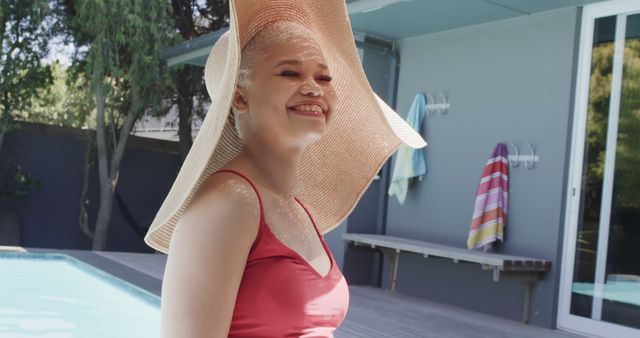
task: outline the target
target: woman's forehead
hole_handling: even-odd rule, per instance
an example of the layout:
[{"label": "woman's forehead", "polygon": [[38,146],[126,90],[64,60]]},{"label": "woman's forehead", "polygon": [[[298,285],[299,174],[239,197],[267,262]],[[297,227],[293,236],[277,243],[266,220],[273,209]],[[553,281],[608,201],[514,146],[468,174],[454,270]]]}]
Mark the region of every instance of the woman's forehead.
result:
[{"label": "woman's forehead", "polygon": [[243,49],[242,54],[243,63],[246,67],[253,68],[258,67],[271,70],[275,65],[282,66],[282,61],[288,61],[283,64],[286,65],[294,66],[305,65],[319,66],[322,68],[326,68],[327,63],[324,52],[318,39],[311,30],[298,23],[294,22],[281,21],[273,24],[263,29],[256,34]]},{"label": "woman's forehead", "polygon": [[[286,58],[281,60],[281,61],[276,63],[274,67],[276,68],[281,66],[284,65],[301,66],[303,63],[305,59],[286,59]],[[321,61],[317,63],[318,68],[328,69],[328,67],[324,61],[325,60],[319,60]]]},{"label": "woman's forehead", "polygon": [[299,39],[293,39],[270,45],[268,48],[267,54],[271,62],[275,64],[275,66],[287,65],[298,66],[309,62],[316,63],[323,68],[327,68],[324,55],[318,43],[314,41]]}]

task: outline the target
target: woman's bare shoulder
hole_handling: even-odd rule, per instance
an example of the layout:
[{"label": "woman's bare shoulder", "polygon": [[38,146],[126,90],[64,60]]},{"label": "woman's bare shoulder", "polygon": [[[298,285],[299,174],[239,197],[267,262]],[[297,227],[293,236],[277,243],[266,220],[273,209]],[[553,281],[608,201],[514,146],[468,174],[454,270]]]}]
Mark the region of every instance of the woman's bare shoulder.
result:
[{"label": "woman's bare shoulder", "polygon": [[260,221],[260,208],[257,194],[246,180],[236,174],[221,172],[209,176],[200,186],[187,207],[179,223],[184,223],[201,231],[211,231],[220,233],[218,228],[232,228],[222,233],[240,235],[238,232],[248,232],[249,237],[255,237]]},{"label": "woman's bare shoulder", "polygon": [[236,175],[225,173],[218,173],[211,176],[201,185],[180,219],[173,234],[163,282],[163,300],[162,313],[163,337],[181,337],[226,336],[231,319],[236,297],[251,246],[257,235],[260,214],[257,196],[248,182]]}]

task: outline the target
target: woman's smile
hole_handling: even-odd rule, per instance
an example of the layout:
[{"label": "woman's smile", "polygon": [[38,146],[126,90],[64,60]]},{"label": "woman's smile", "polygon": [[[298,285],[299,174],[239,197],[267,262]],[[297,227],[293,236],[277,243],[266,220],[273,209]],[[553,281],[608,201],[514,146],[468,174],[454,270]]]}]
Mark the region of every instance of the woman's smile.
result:
[{"label": "woman's smile", "polygon": [[293,113],[299,115],[311,117],[325,117],[326,113],[326,109],[322,103],[308,102],[302,102],[295,105],[288,107],[288,110]]},{"label": "woman's smile", "polygon": [[303,116],[316,117],[324,117],[324,115],[321,111],[315,110],[305,110],[289,109],[292,113]]}]

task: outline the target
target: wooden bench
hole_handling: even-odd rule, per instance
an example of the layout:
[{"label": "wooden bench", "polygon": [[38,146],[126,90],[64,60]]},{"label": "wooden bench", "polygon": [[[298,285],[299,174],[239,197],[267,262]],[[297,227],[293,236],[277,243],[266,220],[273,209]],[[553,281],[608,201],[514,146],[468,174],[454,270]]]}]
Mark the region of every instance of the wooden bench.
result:
[{"label": "wooden bench", "polygon": [[543,274],[550,269],[550,261],[525,257],[489,253],[427,242],[384,235],[347,233],[342,236],[347,250],[351,244],[352,248],[378,249],[389,259],[391,266],[389,282],[389,290],[395,291],[399,257],[401,252],[405,252],[421,254],[426,258],[435,257],[450,259],[455,263],[472,263],[481,265],[483,270],[493,270],[493,281],[498,282],[501,277],[518,281],[523,285],[525,291],[524,298],[524,306],[522,318],[523,322],[527,323],[529,319],[529,311],[533,284],[541,279]]}]

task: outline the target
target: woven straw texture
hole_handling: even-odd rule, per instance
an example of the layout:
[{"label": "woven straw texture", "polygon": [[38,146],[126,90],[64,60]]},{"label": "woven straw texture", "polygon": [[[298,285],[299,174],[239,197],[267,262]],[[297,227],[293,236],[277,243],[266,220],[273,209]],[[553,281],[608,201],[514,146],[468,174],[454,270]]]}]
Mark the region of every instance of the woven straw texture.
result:
[{"label": "woven straw texture", "polygon": [[205,69],[205,80],[212,103],[187,157],[170,191],[157,214],[145,239],[146,244],[167,254],[173,229],[200,185],[213,173],[240,153],[242,143],[233,125],[233,116],[230,112],[231,100],[235,87],[240,60],[240,50],[259,31],[276,21],[293,21],[302,24],[316,35],[333,77],[332,81],[338,100],[331,124],[321,139],[306,149],[302,156],[297,173],[294,195],[305,203],[323,235],[335,228],[349,215],[382,166],[402,144],[415,148],[426,147],[426,142],[394,111],[373,92],[360,63],[344,0],[309,1],[305,0],[243,0],[230,2],[230,29],[217,41],[209,55]]}]

